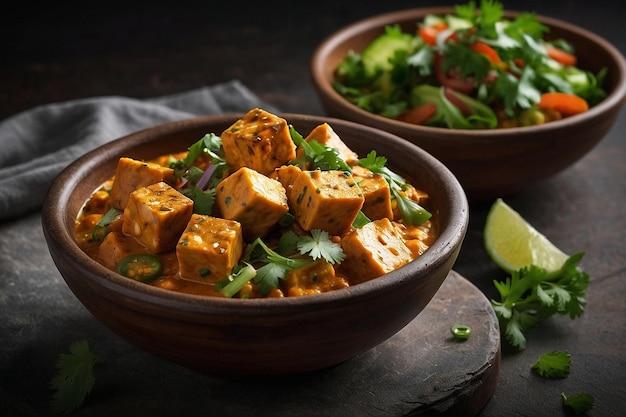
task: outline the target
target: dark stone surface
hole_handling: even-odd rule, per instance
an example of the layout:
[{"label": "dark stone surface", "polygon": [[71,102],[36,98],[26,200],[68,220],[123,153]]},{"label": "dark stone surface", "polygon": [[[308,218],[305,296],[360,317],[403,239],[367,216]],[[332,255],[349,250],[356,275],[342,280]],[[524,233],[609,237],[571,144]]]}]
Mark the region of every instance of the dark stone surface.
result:
[{"label": "dark stone surface", "polygon": [[[37,7],[26,2],[0,14],[0,119],[41,104],[97,95],[122,95],[141,98],[168,94],[238,78],[263,99],[288,112],[324,114],[308,77],[308,60],[316,45],[329,33],[352,21],[380,12],[442,3],[409,1],[368,3],[319,1],[305,4],[271,0],[251,6],[236,2],[215,5],[211,2],[81,3]],[[503,345],[500,375],[496,392],[480,416],[563,416],[560,394],[590,393],[597,399],[591,416],[619,416],[626,402],[626,288],[626,217],[624,209],[626,202],[626,114],[624,110],[612,131],[591,153],[564,172],[506,201],[566,252],[586,252],[581,265],[591,276],[585,315],[573,321],[566,317],[557,317],[538,323],[528,335],[528,348],[515,353]],[[153,359],[122,341],[93,319],[67,289],[47,253],[36,212],[0,226],[0,415],[10,408],[14,415],[45,415],[44,408],[57,354],[66,351],[74,340],[86,337],[95,350],[104,349],[107,362],[119,359],[116,365],[104,365],[90,403],[94,408],[110,406],[111,398],[131,404],[133,409],[116,408],[116,415],[167,414],[164,410],[177,408],[195,414],[211,411],[211,398],[233,395],[222,386],[180,367]],[[612,41],[622,52],[626,51],[626,39],[623,35],[624,12],[612,2],[561,1],[518,1],[508,8],[531,10],[578,24]],[[492,280],[506,277],[490,261],[482,245],[482,230],[489,203],[472,204],[470,228],[455,269],[491,298],[496,296]],[[573,360],[571,375],[563,380],[544,380],[532,374],[529,367],[541,354],[554,350],[568,350]],[[288,395],[316,396],[317,391],[294,393],[286,381],[285,388],[264,398],[267,409],[295,400]],[[227,385],[259,400],[264,384]],[[341,393],[351,393],[353,379],[346,377]],[[329,400],[318,394],[318,409],[327,410]],[[243,399],[232,414],[248,411]],[[344,408],[337,415],[353,415]],[[371,416],[385,413],[373,409]],[[190,404],[199,404],[200,413]]]}]

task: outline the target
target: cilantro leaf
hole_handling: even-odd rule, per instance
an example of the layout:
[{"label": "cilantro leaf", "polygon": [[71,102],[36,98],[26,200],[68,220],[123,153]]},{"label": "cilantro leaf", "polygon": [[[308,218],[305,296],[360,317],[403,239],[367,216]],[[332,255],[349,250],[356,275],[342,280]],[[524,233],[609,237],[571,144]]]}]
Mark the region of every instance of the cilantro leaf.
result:
[{"label": "cilantro leaf", "polygon": [[285,256],[291,255],[297,251],[297,242],[299,237],[293,230],[289,230],[284,233],[281,236],[278,243],[277,252],[282,255]]},{"label": "cilantro leaf", "polygon": [[333,242],[330,238],[328,232],[320,229],[311,229],[311,236],[305,235],[301,236],[297,241],[297,247],[301,254],[307,254],[315,260],[322,258],[331,264],[339,264],[345,259],[345,255],[340,244]]},{"label": "cilantro leaf", "polygon": [[181,193],[194,201],[193,209],[193,213],[209,215],[212,213],[215,200],[215,189],[210,189],[205,191],[197,187],[196,186],[185,188],[180,190]]},{"label": "cilantro leaf", "polygon": [[491,69],[491,63],[483,54],[475,52],[464,44],[460,43],[450,43],[446,45],[446,50],[442,60],[442,67],[445,72],[455,68],[460,69],[460,75],[464,77],[472,77],[478,80],[482,80],[487,76]]},{"label": "cilantro leaf", "polygon": [[96,355],[90,351],[89,346],[86,340],[80,340],[70,345],[70,354],[62,353],[58,355],[57,367],[58,371],[51,381],[50,386],[54,391],[52,396],[51,407],[52,411],[56,413],[67,413],[76,409],[82,405],[86,397],[90,393],[95,381],[93,370],[94,366],[98,359]]},{"label": "cilantro leaf", "polygon": [[247,253],[243,258],[243,261],[251,264],[264,264],[256,269],[256,275],[254,278],[254,282],[259,285],[261,292],[265,294],[273,288],[278,288],[279,280],[286,278],[287,273],[292,269],[303,266],[313,261],[311,258],[292,258],[284,256],[273,250],[264,243],[261,238],[257,238],[250,246]]},{"label": "cilantro leaf", "polygon": [[555,379],[564,378],[569,375],[571,363],[571,355],[566,351],[554,351],[541,355],[538,359],[531,367],[531,369],[537,372],[542,377]]},{"label": "cilantro leaf", "polygon": [[182,178],[198,159],[202,155],[206,153],[209,155],[213,164],[223,167],[227,164],[223,152],[221,138],[213,133],[208,133],[189,147],[185,157],[177,160],[171,161],[169,165],[174,171],[175,178]]},{"label": "cilantro leaf", "polygon": [[583,393],[570,396],[569,397],[562,393],[563,406],[567,409],[571,410],[577,415],[583,415],[592,409],[595,402],[595,400],[593,396],[589,394]]},{"label": "cilantro leaf", "polygon": [[292,231],[285,232],[278,243],[278,248],[274,250],[268,246],[262,239],[258,238],[250,244],[246,253],[242,258],[240,264],[235,267],[229,276],[217,282],[215,288],[227,297],[232,297],[239,292],[246,283],[252,280],[258,287],[262,294],[267,294],[271,289],[279,287],[280,280],[285,279],[291,270],[304,266],[320,258],[324,259],[331,264],[341,263],[345,257],[341,245],[332,241],[328,233],[320,229],[312,229],[310,235],[299,236]]},{"label": "cilantro leaf", "polygon": [[525,35],[529,36],[537,40],[542,38],[549,31],[548,27],[540,22],[537,18],[536,13],[530,12],[521,12],[514,20],[508,23],[504,29],[507,34],[508,35],[513,38],[519,40]]},{"label": "cilantro leaf", "polygon": [[520,350],[525,349],[526,343],[525,332],[533,326],[537,320],[557,314],[566,315],[573,319],[583,314],[586,305],[585,296],[590,277],[577,265],[585,254],[581,252],[569,257],[560,269],[552,273],[548,273],[545,269],[532,265],[516,271],[503,282],[493,282],[500,295],[500,301],[490,300],[495,312],[506,340],[514,347]]},{"label": "cilantro leaf", "polygon": [[404,193],[410,186],[403,177],[394,172],[386,166],[387,159],[382,156],[377,156],[376,151],[371,151],[366,157],[359,160],[359,164],[375,173],[379,174],[386,180],[389,185],[392,196],[396,201],[403,219],[408,224],[419,225],[431,218],[432,214],[413,200],[407,197]]},{"label": "cilantro leaf", "polygon": [[[221,138],[213,133],[208,133],[189,147],[185,157],[177,160],[170,161],[169,165],[174,171],[174,177],[177,179],[183,179],[182,185],[179,189],[180,192],[194,201],[194,212],[200,214],[211,214],[213,208],[215,191],[214,188],[220,181],[224,173],[229,167],[224,156]],[[210,158],[210,162],[204,171],[199,167],[194,165],[202,155],[206,155]]]},{"label": "cilantro leaf", "polygon": [[101,219],[94,226],[92,230],[92,239],[96,242],[102,242],[106,236],[110,231],[108,226],[114,221],[120,217],[121,212],[112,207],[101,217]]},{"label": "cilantro leaf", "polygon": [[322,144],[315,140],[306,141],[298,131],[290,124],[289,128],[292,139],[297,146],[303,149],[304,153],[304,157],[292,161],[291,163],[298,166],[303,169],[313,170],[317,169],[324,170],[339,170],[349,172],[353,172],[348,164],[341,158],[337,149]]}]

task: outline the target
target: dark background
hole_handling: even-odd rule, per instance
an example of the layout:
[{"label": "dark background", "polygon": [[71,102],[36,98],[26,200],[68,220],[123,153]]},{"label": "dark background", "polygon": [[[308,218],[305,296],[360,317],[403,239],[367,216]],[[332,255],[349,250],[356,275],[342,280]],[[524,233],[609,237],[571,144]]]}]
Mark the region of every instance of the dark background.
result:
[{"label": "dark background", "polygon": [[[288,112],[323,113],[309,81],[308,64],[315,47],[328,35],[345,25],[374,14],[406,8],[456,4],[452,2],[420,1],[338,1],[322,0],[306,2],[273,0],[251,3],[232,1],[183,1],[157,1],[57,2],[53,5],[34,6],[30,2],[14,3],[11,10],[3,10],[0,19],[0,119],[43,103],[101,95],[124,95],[140,98],[166,94],[237,78],[262,97]],[[545,1],[529,0],[504,2],[506,8],[533,11],[580,25],[609,39],[621,39],[623,32],[623,20],[615,16],[626,17],[621,4],[607,1]]]}]

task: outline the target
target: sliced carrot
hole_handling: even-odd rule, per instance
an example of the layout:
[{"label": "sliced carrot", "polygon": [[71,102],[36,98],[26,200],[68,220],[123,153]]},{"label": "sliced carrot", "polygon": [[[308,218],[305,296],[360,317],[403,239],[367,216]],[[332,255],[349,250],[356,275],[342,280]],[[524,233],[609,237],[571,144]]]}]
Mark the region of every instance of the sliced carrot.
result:
[{"label": "sliced carrot", "polygon": [[538,103],[538,107],[555,109],[562,114],[567,116],[581,113],[587,111],[589,107],[587,101],[580,97],[573,94],[558,92],[548,92],[541,95],[540,102]]},{"label": "sliced carrot", "polygon": [[479,41],[475,41],[471,46],[472,50],[476,52],[480,53],[487,57],[493,64],[498,64],[502,62],[496,50],[492,47],[486,43]]},{"label": "sliced carrot", "polygon": [[437,110],[437,105],[431,102],[429,102],[417,107],[408,110],[399,115],[397,119],[404,122],[420,125],[425,123],[436,114]]},{"label": "sliced carrot", "polygon": [[577,60],[576,56],[568,52],[556,47],[552,45],[546,45],[546,51],[549,57],[563,65],[570,66],[574,66],[577,64]]}]

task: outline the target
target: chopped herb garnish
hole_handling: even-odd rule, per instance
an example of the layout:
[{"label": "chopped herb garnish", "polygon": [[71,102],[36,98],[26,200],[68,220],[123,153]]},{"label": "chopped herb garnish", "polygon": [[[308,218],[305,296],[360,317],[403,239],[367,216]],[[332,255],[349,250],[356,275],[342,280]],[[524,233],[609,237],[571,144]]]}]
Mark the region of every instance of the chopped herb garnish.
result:
[{"label": "chopped herb garnish", "polygon": [[93,373],[93,369],[98,359],[96,355],[90,351],[89,346],[86,340],[80,340],[70,345],[70,354],[62,353],[58,355],[57,366],[58,372],[50,382],[50,386],[54,391],[52,396],[51,407],[52,411],[56,413],[68,413],[80,407],[91,390],[95,382],[95,377]]},{"label": "chopped herb garnish", "polygon": [[305,235],[298,238],[297,243],[297,247],[301,254],[307,254],[315,260],[322,258],[331,264],[339,264],[345,259],[345,255],[340,244],[333,242],[330,237],[328,232],[320,229],[311,229],[311,236]]},{"label": "chopped herb garnish", "polygon": [[216,285],[216,289],[229,297],[234,296],[243,286],[246,282],[253,280],[263,294],[267,294],[272,288],[278,288],[280,280],[286,278],[288,273],[293,269],[301,267],[321,258],[332,264],[341,263],[346,256],[338,243],[333,242],[327,232],[319,229],[313,229],[310,235],[299,236],[292,231],[285,232],[279,241],[277,250],[271,249],[260,237],[251,243],[246,254],[242,257],[241,264],[234,268],[233,273],[228,277],[219,281]]},{"label": "chopped herb garnish", "polygon": [[566,351],[553,351],[542,355],[531,367],[531,369],[537,372],[542,377],[554,379],[564,378],[568,376],[570,371],[571,361],[570,354]]},{"label": "chopped herb garnish", "polygon": [[121,212],[114,208],[110,208],[101,218],[92,230],[92,239],[96,242],[102,242],[106,236],[109,232],[108,226],[120,216]]},{"label": "chopped herb garnish", "polygon": [[222,292],[225,296],[230,298],[237,294],[246,283],[256,276],[256,269],[251,265],[246,263],[243,267],[239,268],[239,267],[234,268],[234,272],[226,278],[221,280],[216,283],[215,288],[218,291]]},{"label": "chopped herb garnish", "polygon": [[[168,164],[174,171],[175,178],[182,179],[182,187],[179,191],[194,201],[194,212],[200,214],[211,214],[213,208],[215,193],[214,187],[221,181],[223,175],[228,168],[223,151],[221,138],[212,133],[206,135],[190,146],[185,157],[177,160],[172,161]],[[210,159],[209,165],[203,170],[194,165],[202,155],[208,155]]]},{"label": "chopped herb garnish", "polygon": [[357,216],[353,222],[352,227],[356,228],[360,228],[367,224],[371,222],[371,219],[370,219],[361,211],[357,214]]},{"label": "chopped herb garnish", "polygon": [[371,151],[366,158],[359,159],[359,164],[373,172],[381,175],[389,184],[392,196],[397,202],[401,214],[404,221],[408,224],[415,225],[419,225],[431,218],[432,214],[413,200],[407,197],[404,193],[410,186],[404,178],[394,172],[386,166],[387,160],[384,156],[377,156],[376,151]]},{"label": "chopped herb garnish", "polygon": [[296,130],[292,125],[289,126],[292,139],[296,145],[304,150],[304,156],[291,162],[292,165],[296,165],[302,169],[311,170],[319,169],[324,171],[331,170],[340,170],[346,172],[352,172],[350,166],[341,158],[337,149],[329,147],[314,140],[306,141]]},{"label": "chopped herb garnish", "polygon": [[569,397],[562,393],[561,395],[563,402],[563,406],[567,409],[573,411],[577,415],[583,415],[592,409],[595,402],[595,398],[589,394],[583,393],[570,396]]}]

